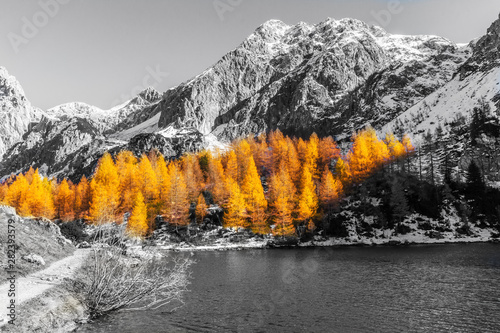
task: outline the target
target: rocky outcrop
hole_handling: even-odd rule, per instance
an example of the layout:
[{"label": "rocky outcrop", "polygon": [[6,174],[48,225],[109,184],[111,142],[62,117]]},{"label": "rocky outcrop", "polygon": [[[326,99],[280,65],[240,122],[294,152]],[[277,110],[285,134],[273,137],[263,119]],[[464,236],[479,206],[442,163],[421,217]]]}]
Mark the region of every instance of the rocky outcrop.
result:
[{"label": "rocky outcrop", "polygon": [[0,156],[0,161],[2,156],[11,146],[20,141],[22,137],[28,130],[31,123],[39,120],[42,115],[42,111],[33,107],[27,99],[23,90],[16,78],[10,75],[4,67],[0,67]]},{"label": "rocky outcrop", "polygon": [[473,48],[473,55],[462,67],[460,71],[460,77],[463,81],[465,77],[478,71],[486,72],[496,67],[500,66],[500,14],[498,19],[488,28],[486,35],[471,43],[471,47]]}]

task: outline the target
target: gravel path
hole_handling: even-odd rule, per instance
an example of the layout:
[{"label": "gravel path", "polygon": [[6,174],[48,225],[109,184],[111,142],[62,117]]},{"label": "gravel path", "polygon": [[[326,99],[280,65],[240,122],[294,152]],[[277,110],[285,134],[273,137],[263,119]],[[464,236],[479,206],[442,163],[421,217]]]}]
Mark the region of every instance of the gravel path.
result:
[{"label": "gravel path", "polygon": [[[53,263],[47,268],[24,277],[16,278],[16,306],[24,302],[40,296],[45,291],[62,283],[63,279],[72,277],[76,271],[82,264],[87,255],[90,253],[90,249],[76,249],[74,254]],[[6,314],[6,308],[10,301],[8,295],[10,287],[10,283],[5,283],[0,285],[0,328],[7,323]]]}]

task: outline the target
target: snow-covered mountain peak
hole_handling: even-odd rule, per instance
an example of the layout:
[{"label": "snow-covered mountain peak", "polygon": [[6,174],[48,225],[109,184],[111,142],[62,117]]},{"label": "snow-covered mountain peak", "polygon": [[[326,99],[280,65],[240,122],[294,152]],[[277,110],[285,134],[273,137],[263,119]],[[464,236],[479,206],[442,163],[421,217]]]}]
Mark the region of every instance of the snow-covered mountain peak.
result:
[{"label": "snow-covered mountain peak", "polygon": [[388,52],[392,60],[406,62],[417,60],[421,60],[445,52],[454,51],[458,48],[456,44],[442,37],[427,35],[419,35],[413,36],[409,35],[387,34],[383,36],[376,38],[377,42],[382,48]]},{"label": "snow-covered mountain peak", "polygon": [[0,158],[10,147],[21,139],[23,134],[27,131],[31,123],[39,120],[44,113],[40,110],[33,107],[26,97],[23,89],[20,84],[14,76],[10,75],[4,67],[0,67]]},{"label": "snow-covered mountain peak", "polygon": [[61,119],[71,118],[76,117],[87,118],[91,118],[104,112],[103,110],[95,106],[90,105],[86,103],[80,102],[72,102],[66,103],[51,108],[47,111],[49,114]]},{"label": "snow-covered mountain peak", "polygon": [[366,23],[357,19],[349,18],[343,18],[338,20],[331,18],[327,18],[326,20],[315,25],[316,30],[320,33],[323,33],[329,30],[334,33],[338,33],[342,32],[346,30],[369,30],[370,28]]},{"label": "snow-covered mountain peak", "polygon": [[286,31],[290,29],[290,26],[280,20],[273,19],[264,23],[256,29],[255,33],[257,33],[264,37],[266,36],[273,35],[282,36]]},{"label": "snow-covered mountain peak", "polygon": [[23,88],[15,77],[9,74],[6,68],[0,66],[0,98],[4,98],[7,96],[16,96],[22,100],[25,100],[25,94]]},{"label": "snow-covered mountain peak", "polygon": [[148,87],[138,94],[138,97],[142,98],[144,100],[151,103],[157,101],[161,98],[162,94],[152,87]]}]

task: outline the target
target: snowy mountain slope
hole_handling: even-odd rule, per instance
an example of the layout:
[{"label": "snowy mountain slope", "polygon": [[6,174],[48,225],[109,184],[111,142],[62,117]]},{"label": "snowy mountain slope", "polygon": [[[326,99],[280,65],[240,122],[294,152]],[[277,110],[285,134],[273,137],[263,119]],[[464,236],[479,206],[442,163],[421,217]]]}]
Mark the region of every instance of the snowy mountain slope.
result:
[{"label": "snowy mountain slope", "polygon": [[158,131],[158,122],[160,118],[160,113],[157,113],[156,115],[141,123],[135,126],[114,134],[110,135],[110,138],[120,140],[125,142],[129,140],[135,136],[140,134],[151,133]]},{"label": "snowy mountain slope", "polygon": [[[468,46],[472,51],[471,56],[460,66],[451,80],[382,127],[382,132],[393,131],[397,133],[411,133],[417,146],[424,145],[429,145],[429,140],[434,142],[438,149],[432,149],[430,153],[436,156],[436,164],[450,163],[450,167],[454,169],[457,177],[463,180],[471,160],[479,165],[486,179],[491,183],[500,181],[500,17],[488,30],[486,35],[473,42]],[[474,114],[481,110],[485,119],[474,125]]]},{"label": "snowy mountain slope", "polygon": [[74,118],[80,118],[85,119],[92,123],[99,131],[109,133],[135,125],[144,120],[144,114],[143,109],[159,101],[161,97],[160,93],[153,88],[147,88],[134,98],[122,104],[107,110],[103,110],[95,106],[80,102],[73,102],[60,105],[52,108],[47,111],[49,115],[63,121]]},{"label": "snowy mountain slope", "polygon": [[[194,127],[204,134],[211,132],[221,139],[229,139],[249,133],[279,128],[284,131],[295,133],[326,132],[322,127],[325,119],[329,119],[328,133],[338,135],[359,125],[352,125],[344,112],[347,104],[363,104],[358,109],[363,108],[365,92],[356,95],[355,90],[361,91],[375,75],[386,72],[387,81],[394,81],[400,72],[407,72],[413,87],[404,82],[377,97],[377,103],[369,107],[404,111],[451,78],[456,69],[467,59],[467,52],[446,39],[434,36],[410,36],[392,35],[377,27],[370,27],[361,21],[350,19],[335,20],[330,19],[315,25],[300,23],[292,27],[280,21],[272,20],[262,25],[237,48],[229,53],[213,66],[197,77],[165,93],[156,110],[162,112],[158,127],[163,128],[172,125],[178,127]],[[394,93],[398,95],[396,100],[391,98]],[[401,92],[397,90],[405,89],[409,92]],[[380,82],[383,86],[390,82]]]},{"label": "snowy mountain slope", "polygon": [[500,95],[500,67],[492,69],[486,73],[480,72],[473,73],[462,80],[457,76],[451,81],[434,92],[402,114],[393,121],[384,126],[383,131],[392,131],[412,133],[417,141],[421,141],[423,134],[430,130],[432,133],[441,125],[446,132],[450,131],[449,126],[457,117],[464,116],[470,121],[474,107],[479,107],[481,103],[481,99],[485,99],[489,103],[492,110],[498,109],[495,101]]},{"label": "snowy mountain slope", "polygon": [[28,130],[31,123],[39,120],[44,115],[42,111],[32,106],[26,97],[24,91],[16,78],[10,75],[4,67],[0,67],[0,156],[0,161],[2,156],[12,145],[21,140],[23,134]]},{"label": "snowy mountain slope", "polygon": [[416,134],[419,139],[423,133],[428,130],[434,131],[439,125],[444,126],[444,131],[449,132],[449,127],[453,120],[462,116],[470,120],[473,109],[480,106],[483,102],[489,104],[493,115],[500,116],[500,61],[500,16],[488,30],[486,35],[471,44],[472,54],[457,71],[453,79],[419,102],[384,127],[388,129],[397,129]]}]

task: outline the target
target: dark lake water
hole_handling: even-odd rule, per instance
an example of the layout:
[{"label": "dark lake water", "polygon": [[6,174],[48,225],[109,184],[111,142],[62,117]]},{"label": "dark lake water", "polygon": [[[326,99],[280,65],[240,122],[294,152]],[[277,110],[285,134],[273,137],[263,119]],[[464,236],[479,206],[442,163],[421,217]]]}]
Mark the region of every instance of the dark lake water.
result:
[{"label": "dark lake water", "polygon": [[500,244],[461,244],[400,247],[379,247],[361,248],[355,247],[312,249],[282,249],[194,253],[193,279],[183,307],[172,313],[163,310],[117,313],[81,327],[77,332],[312,332],[500,332]]}]

